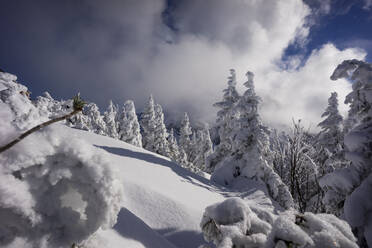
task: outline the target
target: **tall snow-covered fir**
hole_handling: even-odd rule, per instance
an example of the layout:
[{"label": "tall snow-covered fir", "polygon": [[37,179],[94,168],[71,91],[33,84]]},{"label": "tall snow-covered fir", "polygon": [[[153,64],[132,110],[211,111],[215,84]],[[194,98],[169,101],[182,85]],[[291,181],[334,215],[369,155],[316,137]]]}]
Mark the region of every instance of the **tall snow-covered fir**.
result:
[{"label": "tall snow-covered fir", "polygon": [[321,182],[322,186],[326,189],[325,203],[341,209],[341,212],[350,225],[356,230],[359,243],[361,247],[372,247],[372,197],[371,199],[372,191],[372,155],[371,151],[372,135],[372,65],[363,61],[355,60],[346,60],[339,65],[332,74],[331,79],[336,80],[340,78],[346,78],[352,81],[352,92],[347,95],[345,102],[350,104],[349,118],[354,118],[355,124],[346,135],[344,140],[346,148],[345,156],[351,163],[348,167],[337,170],[331,174],[327,175]]},{"label": "tall snow-covered fir", "polygon": [[247,72],[247,81],[243,84],[247,89],[234,108],[238,115],[234,121],[232,133],[232,147],[229,155],[216,166],[212,174],[211,179],[221,184],[234,187],[245,187],[244,180],[257,180],[266,185],[270,195],[284,207],[287,208],[293,207],[293,201],[287,186],[284,184],[278,175],[268,163],[266,157],[269,147],[268,130],[261,122],[258,112],[258,106],[260,99],[255,92],[253,79],[254,75],[252,72]]},{"label": "tall snow-covered fir", "polygon": [[141,118],[140,123],[143,130],[142,139],[142,143],[144,148],[150,151],[154,151],[155,149],[154,144],[156,124],[155,107],[153,96],[151,95],[149,98],[147,103],[141,115]]},{"label": "tall snow-covered fir", "polygon": [[119,138],[118,130],[118,126],[117,121],[116,123],[118,113],[117,112],[117,108],[112,101],[113,100],[110,100],[109,105],[104,113],[104,117],[103,118],[106,124],[107,131],[107,135],[110,137],[117,139]]},{"label": "tall snow-covered fir", "polygon": [[119,115],[118,122],[118,131],[119,139],[136,146],[141,147],[142,147],[142,137],[140,131],[140,127],[135,110],[134,102],[131,100],[127,100],[124,104],[122,108],[121,114]]},{"label": "tall snow-covered fir", "polygon": [[217,113],[216,127],[217,127],[219,138],[219,143],[214,152],[208,157],[206,167],[207,171],[212,172],[217,164],[225,157],[231,152],[232,146],[232,134],[234,126],[234,120],[237,118],[235,108],[236,103],[239,101],[240,97],[236,89],[236,75],[235,70],[231,69],[227,84],[229,84],[227,88],[223,90],[223,100],[214,104],[213,106],[219,109]]}]

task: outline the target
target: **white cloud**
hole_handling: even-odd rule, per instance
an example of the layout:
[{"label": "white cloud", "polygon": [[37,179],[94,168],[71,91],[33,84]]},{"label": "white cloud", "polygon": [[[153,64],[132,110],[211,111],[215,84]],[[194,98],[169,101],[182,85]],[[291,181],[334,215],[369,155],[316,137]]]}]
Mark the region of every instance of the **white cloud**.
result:
[{"label": "white cloud", "polygon": [[344,103],[345,96],[351,91],[351,84],[344,80],[332,81],[329,78],[336,66],[344,60],[353,58],[362,59],[365,57],[365,52],[359,49],[352,49],[340,50],[331,44],[327,44],[318,50],[314,50],[304,65],[298,69],[283,71],[272,69],[257,76],[257,84],[258,92],[262,95],[264,102],[262,108],[262,113],[263,117],[266,121],[279,127],[289,123],[292,118],[297,119],[302,119],[305,125],[315,128],[321,119],[321,115],[327,106],[327,100],[332,92],[336,91],[338,94],[340,112],[345,116],[348,108]]},{"label": "white cloud", "polygon": [[[103,106],[110,98],[121,104],[127,99],[134,99],[137,110],[141,110],[149,94],[154,93],[155,99],[162,104],[165,110],[170,113],[190,112],[194,118],[213,122],[215,114],[212,104],[221,98],[228,74],[230,68],[236,68],[241,83],[245,81],[244,74],[248,69],[256,74],[256,88],[263,99],[262,114],[265,120],[278,126],[291,122],[291,117],[300,118],[316,124],[332,90],[337,90],[342,98],[351,86],[343,82],[330,83],[329,76],[337,64],[347,58],[361,58],[364,54],[358,50],[350,50],[341,51],[331,45],[327,45],[318,51],[314,51],[303,67],[296,69],[292,66],[299,64],[300,57],[293,57],[288,63],[290,70],[280,69],[281,58],[288,45],[295,42],[305,44],[309,29],[306,20],[310,13],[309,8],[300,0],[275,1],[271,0],[179,0],[171,13],[174,26],[178,28],[176,32],[169,30],[162,20],[162,13],[166,5],[165,0],[112,0],[103,2],[86,0],[82,2],[73,10],[61,2],[59,8],[45,2],[42,6],[22,5],[15,15],[21,14],[20,20],[36,19],[21,26],[26,30],[17,32],[28,42],[26,46],[19,46],[22,59],[29,62],[37,59],[38,63],[30,63],[35,74],[45,82],[53,83],[44,87],[53,93],[58,92],[66,97],[70,96],[79,91],[87,98]],[[73,19],[76,23],[67,32],[61,33]],[[21,50],[30,46],[37,54]],[[40,7],[38,12],[25,10]],[[67,13],[67,20],[60,13]]]}]

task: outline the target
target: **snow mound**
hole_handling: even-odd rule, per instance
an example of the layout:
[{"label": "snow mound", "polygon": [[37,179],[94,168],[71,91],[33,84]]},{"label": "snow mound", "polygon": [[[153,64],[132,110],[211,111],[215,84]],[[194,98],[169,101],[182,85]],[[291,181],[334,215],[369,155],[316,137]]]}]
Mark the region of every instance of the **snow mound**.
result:
[{"label": "snow mound", "polygon": [[332,247],[357,248],[356,240],[348,224],[333,215],[325,214],[315,214],[308,212],[302,214],[298,214],[292,211],[286,211],[278,215],[274,221],[270,218],[264,218],[262,213],[257,212],[257,208],[251,208],[247,202],[239,198],[229,198],[223,202],[212,205],[206,208],[200,225],[203,231],[205,240],[209,242],[212,241],[218,248],[243,247],[263,247],[270,248],[301,247],[327,248]]},{"label": "snow mound", "polygon": [[117,215],[121,207],[122,190],[121,183],[116,180],[102,151],[80,140],[57,137],[58,130],[50,129],[44,133],[33,135],[20,144],[0,156],[0,162],[2,166],[0,170],[0,214],[1,218],[0,229],[0,244],[3,245],[11,242],[17,237],[24,237],[36,247],[42,247],[43,243],[48,247],[62,247],[69,246],[73,243],[79,243],[87,238],[101,227],[106,228],[113,226],[116,222]]}]

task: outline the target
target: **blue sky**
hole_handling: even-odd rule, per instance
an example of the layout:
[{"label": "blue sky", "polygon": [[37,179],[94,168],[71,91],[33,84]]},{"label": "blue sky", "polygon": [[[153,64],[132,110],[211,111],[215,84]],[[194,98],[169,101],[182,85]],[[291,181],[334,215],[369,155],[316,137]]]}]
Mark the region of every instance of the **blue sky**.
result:
[{"label": "blue sky", "polygon": [[[192,119],[211,122],[216,118],[212,104],[220,99],[231,67],[237,69],[239,90],[243,92],[244,75],[247,70],[254,71],[258,93],[263,97],[262,112],[264,120],[278,126],[290,123],[292,118],[307,119],[310,126],[316,124],[326,104],[330,92],[337,91],[342,99],[351,87],[345,82],[334,84],[328,79],[333,70],[343,59],[357,58],[371,61],[372,55],[372,6],[369,0],[352,1],[348,0],[288,0],[284,1],[268,0],[255,1],[197,0],[127,0],[123,1],[115,0],[102,1],[74,0],[59,1],[55,0],[4,0],[0,9],[0,29],[2,33],[0,41],[0,68],[18,76],[20,81],[28,86],[35,97],[48,90],[55,99],[68,98],[79,92],[88,100],[96,102],[103,111],[111,98],[119,105],[130,98],[135,101],[137,112],[141,110],[149,94],[153,94],[156,101],[163,105],[169,118],[177,119],[185,110],[191,114]],[[302,101],[296,104],[292,103],[299,93]]]},{"label": "blue sky", "polygon": [[[316,13],[321,11],[321,7],[318,1],[308,0],[310,1],[306,1],[312,8],[314,21],[314,25],[311,26],[310,33],[306,46],[305,53],[308,57],[312,50],[318,48],[324,44],[330,42],[334,44],[340,49],[344,49],[348,47],[358,47],[366,50],[367,54],[366,61],[372,61],[372,34],[371,30],[372,24],[372,6],[367,8],[365,1],[355,0],[331,1],[329,13]],[[297,48],[293,46],[289,46],[286,52],[287,55],[290,55],[304,52],[304,48]],[[326,4],[329,1],[322,1]]]}]

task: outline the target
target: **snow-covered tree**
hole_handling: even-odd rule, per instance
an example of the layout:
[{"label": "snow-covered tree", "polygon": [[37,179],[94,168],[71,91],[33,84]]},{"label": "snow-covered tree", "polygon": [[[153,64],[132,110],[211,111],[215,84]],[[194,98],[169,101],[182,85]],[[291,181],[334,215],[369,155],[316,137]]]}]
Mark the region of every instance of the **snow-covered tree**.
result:
[{"label": "snow-covered tree", "polygon": [[193,164],[200,169],[204,171],[206,171],[206,165],[205,167],[207,157],[211,155],[213,152],[213,145],[210,136],[208,125],[205,125],[203,129],[197,131],[195,146],[196,150],[197,150],[196,154],[196,158],[194,159]]},{"label": "snow-covered tree", "polygon": [[179,146],[186,154],[188,161],[190,161],[189,158],[190,155],[192,150],[190,137],[192,134],[192,130],[190,124],[189,118],[187,113],[185,111],[183,120],[181,122],[180,132],[179,141]]},{"label": "snow-covered tree", "polygon": [[268,192],[270,196],[285,208],[293,207],[293,201],[287,186],[282,181],[265,159],[269,150],[268,130],[261,122],[258,112],[258,106],[260,99],[255,92],[253,80],[254,75],[251,71],[246,74],[248,80],[244,85],[248,88],[237,104],[236,109],[239,113],[239,118],[235,121],[232,133],[232,149],[230,155],[217,165],[212,175],[211,179],[219,183],[234,187],[237,185],[244,185],[241,180],[252,180],[257,181],[267,186]]},{"label": "snow-covered tree", "polygon": [[169,152],[169,156],[173,161],[178,162],[179,162],[180,158],[180,153],[178,143],[174,135],[174,131],[173,128],[172,128],[169,133],[168,139]]},{"label": "snow-covered tree", "polygon": [[141,118],[140,123],[143,130],[142,139],[142,143],[144,148],[150,151],[154,151],[154,135],[156,126],[155,113],[155,107],[154,100],[152,95],[151,94],[146,105],[141,115]]},{"label": "snow-covered tree", "polygon": [[336,168],[342,167],[343,162],[343,135],[341,126],[343,119],[338,110],[338,106],[337,93],[333,92],[328,100],[328,106],[325,111],[321,116],[326,118],[321,122],[317,125],[322,128],[318,136],[317,142],[318,154],[316,157],[316,161],[318,165],[320,174],[321,175],[332,172]]},{"label": "snow-covered tree", "polygon": [[81,112],[73,116],[68,120],[71,126],[75,128],[88,131],[92,131],[91,123],[89,118]]},{"label": "snow-covered tree", "polygon": [[116,121],[117,115],[117,108],[110,99],[109,105],[107,109],[104,113],[104,115],[103,120],[105,121],[107,129],[106,128],[107,136],[117,139],[119,138],[119,137],[117,129],[117,125]]},{"label": "snow-covered tree", "polygon": [[89,129],[95,133],[102,135],[105,135],[106,133],[106,125],[100,113],[98,106],[94,103],[89,103],[84,107],[83,112],[83,113],[89,120]]},{"label": "snow-covered tree", "polygon": [[140,131],[140,127],[137,116],[135,110],[134,102],[131,100],[127,100],[124,104],[119,120],[121,121],[118,124],[118,133],[119,139],[130,144],[140,147],[142,147],[142,137]]},{"label": "snow-covered tree", "polygon": [[302,212],[308,211],[315,212],[323,212],[323,206],[321,203],[323,193],[318,184],[319,175],[318,172],[318,168],[314,160],[316,154],[316,150],[312,145],[313,137],[307,132],[305,130],[300,121],[292,123],[295,125],[293,126],[291,134],[287,136],[287,144],[285,156],[285,163],[284,172],[282,175],[282,179],[287,185],[299,211]]},{"label": "snow-covered tree", "polygon": [[169,153],[170,153],[169,148],[168,139],[167,141],[168,133],[166,127],[164,123],[164,116],[161,105],[157,104],[156,103],[154,108],[155,112],[155,120],[154,141],[154,149],[153,151],[159,154],[166,156],[170,156]]},{"label": "snow-covered tree", "polygon": [[360,247],[372,247],[372,142],[372,64],[357,60],[345,60],[336,68],[331,77],[332,81],[341,78],[345,78],[352,81],[352,92],[347,95],[345,102],[350,104],[349,116],[357,121],[350,131],[345,137],[344,141],[346,148],[345,157],[352,162],[348,167],[337,170],[333,173],[327,175],[319,182],[326,190],[325,202],[340,209],[343,207],[344,217],[355,230],[359,240]]},{"label": "snow-covered tree", "polygon": [[223,90],[223,100],[214,104],[213,106],[218,108],[216,124],[217,130],[218,128],[219,140],[220,142],[213,153],[208,157],[206,167],[206,171],[212,172],[217,164],[221,161],[231,152],[232,146],[232,140],[231,142],[234,121],[237,117],[234,108],[240,97],[236,89],[236,77],[235,70],[231,69],[230,71],[230,75],[228,78],[228,87]]},{"label": "snow-covered tree", "polygon": [[42,96],[38,96],[36,99],[35,104],[36,106],[39,110],[41,115],[44,115],[50,117],[48,118],[53,118],[60,115],[64,112],[63,110],[62,103],[54,99],[53,98],[48,92],[44,92]]}]

